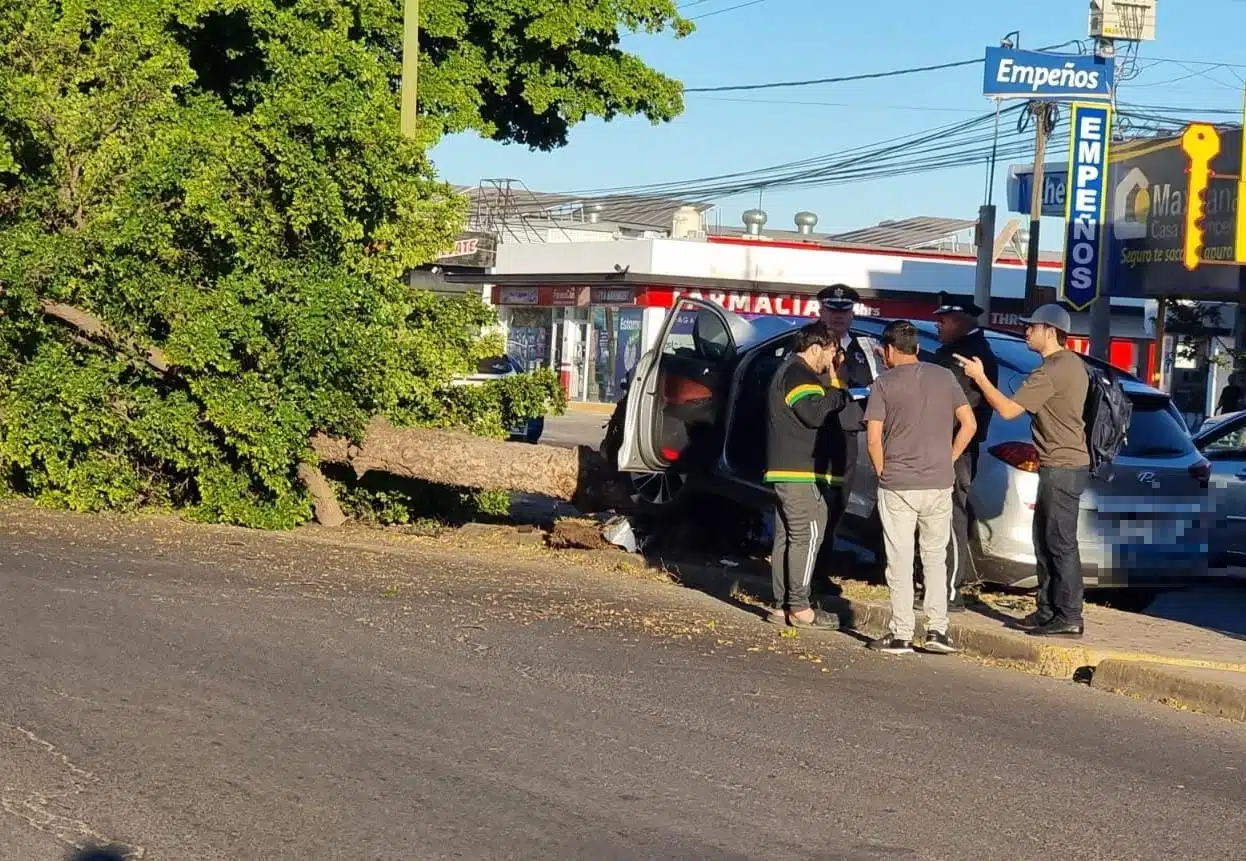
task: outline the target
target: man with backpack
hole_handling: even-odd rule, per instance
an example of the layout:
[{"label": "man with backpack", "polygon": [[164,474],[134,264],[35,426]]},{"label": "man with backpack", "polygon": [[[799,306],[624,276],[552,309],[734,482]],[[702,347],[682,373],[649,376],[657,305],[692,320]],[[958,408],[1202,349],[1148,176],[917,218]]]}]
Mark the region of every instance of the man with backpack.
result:
[{"label": "man with backpack", "polygon": [[1042,363],[1010,399],[991,383],[981,359],[956,355],[967,377],[977,385],[989,405],[1007,421],[1031,413],[1033,439],[1039,462],[1039,481],[1033,524],[1038,586],[1036,611],[1018,624],[1034,636],[1082,637],[1083,631],[1083,574],[1078,541],[1079,502],[1089,480],[1091,459],[1087,441],[1085,417],[1090,378],[1083,358],[1064,347],[1072,324],[1069,313],[1057,303],[1040,306],[1025,320],[1027,346],[1042,357]]}]

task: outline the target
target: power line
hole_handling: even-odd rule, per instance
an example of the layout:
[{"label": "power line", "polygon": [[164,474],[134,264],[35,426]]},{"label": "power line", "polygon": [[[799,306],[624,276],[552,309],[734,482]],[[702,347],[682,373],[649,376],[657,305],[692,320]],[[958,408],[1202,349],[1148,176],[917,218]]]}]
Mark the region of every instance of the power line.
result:
[{"label": "power line", "polygon": [[864,110],[899,110],[919,112],[953,113],[962,114],[979,114],[978,110],[967,108],[957,108],[926,105],[849,102],[834,102],[810,100],[769,99],[738,97],[722,97],[710,95],[695,94],[700,100],[707,101],[784,106],[802,106],[848,108]]},{"label": "power line", "polygon": [[[810,188],[880,179],[982,164],[994,155],[998,158],[1021,157],[1030,152],[1032,145],[1027,136],[1008,132],[997,150],[994,146],[994,111],[961,122],[833,153],[753,170],[687,180],[634,186],[584,190],[580,195],[622,195],[650,201],[657,196],[665,200],[710,201],[752,192],[780,188]],[[1001,112],[1011,115],[1025,107],[1016,104]],[[1052,145],[1058,145],[1064,131]]]},{"label": "power line", "polygon": [[741,91],[749,91],[839,83],[881,79],[968,66],[982,63],[983,59],[974,59],[871,73],[797,81],[774,82],[770,83],[709,87],[685,88],[684,93],[707,93]]},{"label": "power line", "polygon": [[766,0],[746,0],[748,1],[732,6],[715,10],[690,17],[688,20],[693,21],[699,20],[757,5]]},{"label": "power line", "polygon": [[[828,84],[847,83],[868,80],[875,80],[978,65],[986,62],[984,57],[922,66],[909,67],[878,72],[796,81],[791,81],[709,87],[685,87],[684,93],[706,93],[740,91],[749,91]],[[1048,51],[1072,45],[1081,45],[1079,40],[1071,40],[1060,44],[1048,46],[1037,50]]]}]

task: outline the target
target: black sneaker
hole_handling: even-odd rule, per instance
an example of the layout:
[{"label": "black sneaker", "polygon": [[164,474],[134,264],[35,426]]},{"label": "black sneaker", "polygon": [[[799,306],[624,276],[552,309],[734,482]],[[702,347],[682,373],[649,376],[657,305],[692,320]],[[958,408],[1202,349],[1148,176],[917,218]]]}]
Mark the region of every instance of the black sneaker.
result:
[{"label": "black sneaker", "polygon": [[949,601],[947,608],[947,613],[962,613],[966,611],[966,605],[963,597],[959,596]]},{"label": "black sneaker", "polygon": [[871,650],[893,655],[910,654],[914,652],[913,646],[911,640],[902,640],[890,635],[872,640],[866,646]]},{"label": "black sneaker", "polygon": [[921,650],[936,654],[954,654],[959,651],[954,645],[947,634],[934,631],[928,631]]}]

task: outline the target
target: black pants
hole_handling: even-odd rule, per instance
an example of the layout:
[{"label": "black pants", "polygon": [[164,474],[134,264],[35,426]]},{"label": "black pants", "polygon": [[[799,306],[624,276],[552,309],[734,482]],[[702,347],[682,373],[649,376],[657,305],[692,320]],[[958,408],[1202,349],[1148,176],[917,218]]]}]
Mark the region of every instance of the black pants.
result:
[{"label": "black pants", "polygon": [[976,473],[978,454],[976,446],[971,445],[954,464],[952,535],[948,550],[948,569],[950,589],[949,602],[963,601],[961,590],[970,580],[972,569],[969,540],[969,499],[971,484]]},{"label": "black pants", "polygon": [[840,491],[841,502],[840,507],[841,512],[847,510],[851,492],[857,471],[861,433],[855,432],[845,432],[844,437],[846,462],[845,463],[845,471]]},{"label": "black pants", "polygon": [[1084,583],[1078,541],[1079,500],[1089,481],[1088,467],[1070,468],[1041,467],[1033,524],[1033,537],[1036,551],[1038,590],[1036,599],[1038,612],[1041,616],[1050,616],[1072,624],[1082,624]]},{"label": "black pants", "polygon": [[827,531],[828,511],[834,490],[815,483],[778,483],[773,486],[778,498],[772,554],[772,586],[776,608],[799,612],[810,608],[812,576]]}]

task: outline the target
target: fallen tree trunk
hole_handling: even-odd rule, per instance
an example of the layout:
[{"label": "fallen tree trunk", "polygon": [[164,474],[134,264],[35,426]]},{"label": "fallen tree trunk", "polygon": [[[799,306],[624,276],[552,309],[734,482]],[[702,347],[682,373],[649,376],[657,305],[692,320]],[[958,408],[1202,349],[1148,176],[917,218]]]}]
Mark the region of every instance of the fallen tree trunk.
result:
[{"label": "fallen tree trunk", "polygon": [[396,428],[385,419],[377,416],[369,424],[361,446],[348,440],[318,434],[312,437],[312,448],[323,463],[347,466],[359,477],[371,472],[382,472],[399,477],[468,488],[533,494],[569,501],[583,512],[626,507],[630,498],[602,455],[584,445],[571,449],[499,441],[459,432],[424,428]]}]

